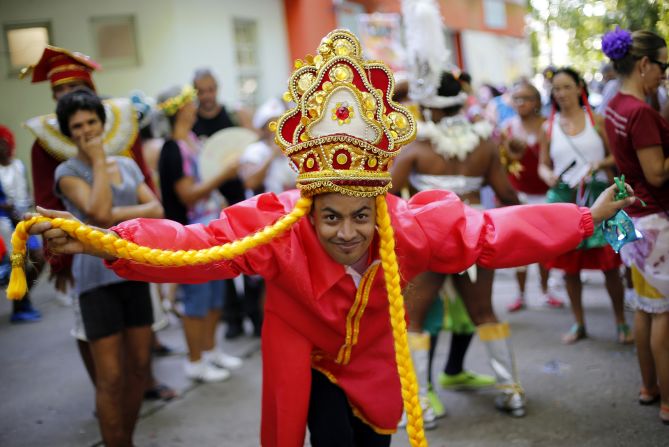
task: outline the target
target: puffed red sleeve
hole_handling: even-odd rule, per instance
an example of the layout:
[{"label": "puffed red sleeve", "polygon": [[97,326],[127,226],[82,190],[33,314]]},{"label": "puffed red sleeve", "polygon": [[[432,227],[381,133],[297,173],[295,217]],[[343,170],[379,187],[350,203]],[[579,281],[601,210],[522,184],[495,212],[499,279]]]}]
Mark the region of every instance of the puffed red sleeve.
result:
[{"label": "puffed red sleeve", "polygon": [[[185,226],[167,219],[136,219],[124,222],[110,229],[124,239],[152,248],[176,250],[204,249],[240,239],[273,223],[292,210],[295,202],[299,196],[299,192],[293,191],[277,196],[271,193],[260,195],[224,209],[219,218],[206,225],[197,224]],[[227,261],[195,266],[167,267],[150,266],[122,259],[107,262],[107,266],[120,276],[126,279],[153,282],[197,283],[220,279],[230,278],[241,274],[258,274],[270,279],[281,269],[274,254],[287,251],[295,235],[289,234],[281,236],[269,243],[249,250],[246,254]]]},{"label": "puffed red sleeve", "polygon": [[[455,194],[443,191],[425,191],[414,196],[406,205],[398,199],[393,199],[395,212],[393,224],[398,235],[398,256],[417,258],[421,251],[424,261],[415,263],[418,267],[435,272],[448,273],[459,273],[474,264],[493,269],[520,266],[548,260],[573,249],[585,238],[592,234],[594,227],[589,209],[570,204],[523,205],[483,211],[476,210],[463,204]],[[412,254],[412,248],[419,250]]]}]

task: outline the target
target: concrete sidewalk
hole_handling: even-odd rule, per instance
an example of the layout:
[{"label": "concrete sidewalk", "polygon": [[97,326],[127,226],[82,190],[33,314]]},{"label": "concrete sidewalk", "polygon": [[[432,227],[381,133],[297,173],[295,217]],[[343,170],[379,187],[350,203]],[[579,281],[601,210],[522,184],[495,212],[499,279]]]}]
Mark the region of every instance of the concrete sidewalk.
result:
[{"label": "concrete sidewalk", "polygon": [[[593,446],[669,446],[669,428],[660,424],[657,407],[640,407],[636,401],[640,380],[633,347],[615,344],[615,329],[611,307],[599,274],[588,274],[584,292],[589,338],[573,346],[560,345],[560,336],[572,323],[569,309],[552,310],[541,307],[538,301],[534,269],[528,279],[531,309],[509,316],[504,309],[517,290],[511,271],[498,271],[495,287],[495,303],[499,318],[510,320],[521,380],[529,398],[528,416],[515,420],[493,409],[494,390],[467,393],[439,391],[449,413],[438,428],[427,434],[430,446]],[[73,311],[56,303],[51,287],[43,282],[34,291],[34,301],[43,314],[43,320],[37,324],[9,325],[8,320],[10,304],[3,299],[0,303],[0,440],[0,446],[101,446],[94,410],[94,393],[78,355],[74,340],[69,334]],[[250,447],[259,445],[258,434],[260,407],[261,364],[258,339],[249,338],[225,344],[226,351],[247,356],[244,366],[226,383],[205,385],[192,384],[183,377],[183,355],[154,359],[154,371],[157,379],[180,390],[181,397],[168,403],[145,402],[135,438],[137,447],[218,446]],[[481,343],[475,339],[467,357],[466,366],[476,371],[490,373]],[[183,351],[184,342],[178,322],[174,321],[170,327],[159,334],[162,341]],[[442,367],[448,346],[448,337],[445,333],[438,348],[436,368]],[[393,447],[407,446],[406,435],[401,429],[393,438]]]}]

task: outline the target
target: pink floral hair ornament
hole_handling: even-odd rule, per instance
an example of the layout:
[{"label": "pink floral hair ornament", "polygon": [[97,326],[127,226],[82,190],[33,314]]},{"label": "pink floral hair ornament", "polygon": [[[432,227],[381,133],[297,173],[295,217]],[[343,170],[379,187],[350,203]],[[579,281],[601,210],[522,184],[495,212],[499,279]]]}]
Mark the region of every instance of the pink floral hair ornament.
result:
[{"label": "pink floral hair ornament", "polygon": [[606,56],[615,61],[621,59],[626,56],[632,44],[632,35],[628,30],[622,29],[618,26],[616,29],[605,34],[602,40],[602,50]]}]

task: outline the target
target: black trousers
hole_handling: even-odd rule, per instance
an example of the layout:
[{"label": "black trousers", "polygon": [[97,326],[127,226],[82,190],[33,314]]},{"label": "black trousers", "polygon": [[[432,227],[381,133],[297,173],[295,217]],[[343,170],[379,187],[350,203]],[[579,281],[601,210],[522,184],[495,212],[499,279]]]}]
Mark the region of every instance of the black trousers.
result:
[{"label": "black trousers", "polygon": [[253,325],[255,335],[259,336],[262,325],[263,313],[261,306],[261,300],[264,290],[264,282],[262,278],[258,276],[249,276],[243,275],[244,285],[244,292],[237,291],[233,279],[226,280],[226,292],[223,310],[223,320],[230,326],[242,329],[244,318],[248,317]]},{"label": "black trousers", "polygon": [[327,377],[318,371],[312,369],[312,381],[308,415],[308,426],[310,434],[310,439],[312,447],[389,447],[391,442],[391,435],[382,435],[375,432],[371,427],[355,417],[344,393],[339,387],[329,381]]}]

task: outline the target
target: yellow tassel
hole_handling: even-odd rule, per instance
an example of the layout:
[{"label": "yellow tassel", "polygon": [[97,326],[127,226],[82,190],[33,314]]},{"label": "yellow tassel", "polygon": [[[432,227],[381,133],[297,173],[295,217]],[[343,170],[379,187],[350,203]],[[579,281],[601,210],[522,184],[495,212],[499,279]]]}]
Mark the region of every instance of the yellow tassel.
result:
[{"label": "yellow tassel", "polygon": [[12,251],[10,258],[12,268],[9,282],[6,293],[9,300],[19,300],[23,298],[27,290],[27,284],[24,267],[25,265],[26,247],[27,241],[26,222],[34,223],[34,219],[18,223],[13,234],[11,239]]},{"label": "yellow tassel", "polygon": [[24,266],[24,255],[17,253],[11,255],[11,260],[12,268],[9,283],[6,292],[8,299],[13,300],[21,300],[27,292],[27,284]]}]

